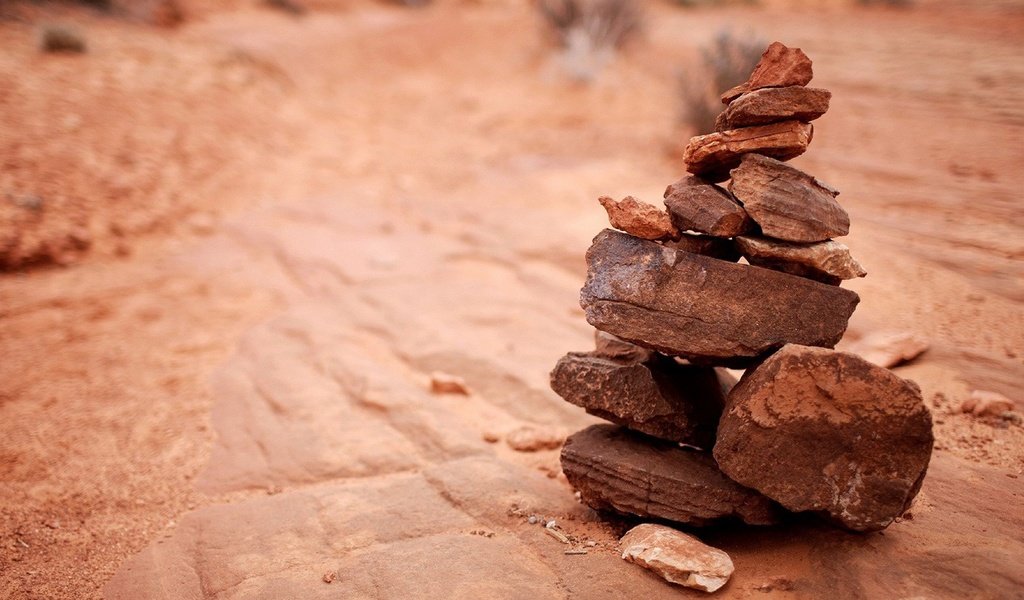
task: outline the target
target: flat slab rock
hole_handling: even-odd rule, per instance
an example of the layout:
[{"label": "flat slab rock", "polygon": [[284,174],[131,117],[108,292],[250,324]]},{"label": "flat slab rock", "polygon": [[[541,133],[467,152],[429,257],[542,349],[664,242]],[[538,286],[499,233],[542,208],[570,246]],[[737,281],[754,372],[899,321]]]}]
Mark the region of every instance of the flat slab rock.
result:
[{"label": "flat slab rock", "polygon": [[563,471],[572,486],[580,492],[581,498],[591,508],[647,518],[661,519],[697,526],[707,525],[725,519],[739,519],[751,525],[766,525],[776,523],[781,513],[773,503],[758,493],[737,484],[722,474],[709,454],[680,448],[677,444],[657,440],[616,426],[600,424],[592,426],[569,437],[562,449],[561,462]]},{"label": "flat slab rock", "polygon": [[755,359],[788,343],[833,347],[841,337],[860,298],[854,292],[783,273],[743,264],[736,264],[671,248],[607,229],[597,236],[587,254],[588,278],[581,292],[581,305],[591,326],[664,354],[682,356],[695,361],[732,366],[746,366]]},{"label": "flat slab rock", "polygon": [[825,89],[796,86],[788,87],[764,88],[744,94],[730,104],[716,119],[716,131],[722,131],[789,120],[808,122],[819,118],[827,112],[832,93]]},{"label": "flat slab rock", "polygon": [[866,276],[866,271],[851,255],[848,247],[841,243],[830,240],[805,244],[781,241],[768,238],[740,236],[736,238],[737,247],[750,264],[784,272],[837,286],[841,281]]},{"label": "flat slab rock", "polygon": [[607,211],[610,224],[615,228],[644,239],[657,240],[675,239],[679,237],[680,232],[673,224],[669,216],[664,210],[638,200],[632,196],[628,196],[619,201],[603,195],[598,201]]},{"label": "flat slab rock", "polygon": [[559,360],[550,377],[551,388],[568,402],[584,408],[588,413],[652,436],[708,449],[712,448],[719,415],[723,407],[726,392],[714,368],[680,364],[667,357],[656,357],[645,363],[616,361],[588,353],[568,353]]},{"label": "flat slab rock", "polygon": [[664,196],[664,201],[673,225],[683,232],[687,230],[724,238],[729,238],[746,233],[754,229],[755,225],[745,212],[741,204],[735,200],[729,192],[714,184],[694,176],[687,176],[667,187]]},{"label": "flat slab rock", "polygon": [[722,131],[691,138],[685,149],[683,158],[687,171],[712,182],[720,182],[730,178],[729,171],[738,166],[743,155],[750,153],[757,153],[781,160],[789,160],[804,153],[813,137],[813,125],[795,120],[790,120],[772,124]]},{"label": "flat slab rock", "polygon": [[760,227],[765,236],[793,242],[817,242],[849,234],[850,223],[848,215],[835,199],[839,192],[800,170],[763,155],[751,154],[742,157],[738,167],[731,172],[730,190],[736,198],[742,202],[747,213]]},{"label": "flat slab rock", "polygon": [[720,422],[714,455],[722,470],[734,480],[757,490],[793,511],[814,511],[853,531],[881,530],[906,511],[920,488],[931,456],[933,441],[931,416],[916,385],[852,354],[788,344],[746,375],[729,395],[727,408]]},{"label": "flat slab rock", "polygon": [[723,103],[728,104],[744,94],[754,90],[771,87],[806,86],[813,78],[813,68],[812,62],[800,48],[790,48],[777,41],[769,45],[747,81],[723,93],[722,98]]},{"label": "flat slab rock", "polygon": [[647,568],[671,583],[707,592],[714,592],[726,584],[734,571],[734,565],[728,554],[721,550],[705,544],[696,538],[666,526],[655,524],[641,524],[628,531],[620,540],[623,559]]}]

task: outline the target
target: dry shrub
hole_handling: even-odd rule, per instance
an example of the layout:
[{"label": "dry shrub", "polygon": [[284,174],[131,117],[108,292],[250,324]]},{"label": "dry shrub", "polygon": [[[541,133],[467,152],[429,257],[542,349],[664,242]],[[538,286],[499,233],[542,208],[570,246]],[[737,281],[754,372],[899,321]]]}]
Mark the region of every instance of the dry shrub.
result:
[{"label": "dry shrub", "polygon": [[40,38],[39,43],[41,51],[53,53],[84,53],[86,49],[86,42],[84,36],[75,28],[64,25],[47,24],[40,29]]},{"label": "dry shrub", "polygon": [[679,85],[680,103],[680,121],[690,126],[698,133],[708,133],[714,130],[715,120],[723,108],[720,98],[721,93],[747,80],[760,59],[767,43],[755,37],[741,38],[728,31],[720,31],[710,45],[701,48],[701,60],[697,69],[681,72]]},{"label": "dry shrub", "polygon": [[600,69],[611,57],[614,52],[639,36],[642,28],[642,14],[636,0],[539,0],[536,6],[549,33],[563,50],[563,60],[570,75],[577,79],[585,81],[592,79]]}]

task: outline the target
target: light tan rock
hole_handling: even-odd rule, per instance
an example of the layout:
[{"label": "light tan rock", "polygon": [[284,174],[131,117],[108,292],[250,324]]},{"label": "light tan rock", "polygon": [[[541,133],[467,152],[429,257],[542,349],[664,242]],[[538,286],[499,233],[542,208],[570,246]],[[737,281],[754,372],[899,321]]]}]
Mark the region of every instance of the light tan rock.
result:
[{"label": "light tan rock", "polygon": [[766,87],[806,86],[813,77],[812,62],[803,51],[798,48],[790,48],[779,42],[774,42],[768,46],[747,82],[739,85],[723,93],[722,98],[723,103],[728,104],[748,92]]},{"label": "light tan rock", "polygon": [[813,125],[791,120],[772,124],[717,132],[691,138],[685,149],[683,158],[687,171],[713,182],[722,182],[730,177],[729,171],[738,166],[743,155],[750,153],[757,153],[780,160],[789,160],[804,153],[813,137]]},{"label": "light tan rock", "polygon": [[460,377],[439,371],[436,371],[430,374],[430,388],[432,393],[439,394],[454,394],[469,395],[470,391],[464,380]]},{"label": "light tan rock", "polygon": [[640,238],[651,240],[662,240],[678,238],[680,232],[673,224],[667,212],[652,205],[642,202],[631,196],[626,197],[619,201],[603,195],[599,200],[600,204],[604,207],[608,214],[610,224],[615,228]]},{"label": "light tan rock", "polygon": [[1001,416],[1005,413],[1011,411],[1015,408],[1015,404],[1010,399],[1003,395],[996,392],[981,390],[976,390],[971,393],[969,398],[962,403],[960,412],[973,414],[977,416]]},{"label": "light tan rock", "polygon": [[560,428],[537,426],[522,426],[506,434],[506,442],[512,449],[522,452],[532,452],[559,448],[565,440],[566,432]]},{"label": "light tan rock", "polygon": [[891,368],[912,360],[929,349],[929,341],[912,332],[900,331],[877,331],[869,334],[849,345],[848,351],[860,356],[869,362],[887,368]]},{"label": "light tan rock", "polygon": [[837,286],[841,281],[866,276],[866,271],[851,255],[848,246],[832,240],[805,244],[788,242],[759,237],[740,236],[736,238],[736,243],[741,253],[750,264],[796,275]]},{"label": "light tan rock", "polygon": [[663,525],[643,524],[633,528],[621,538],[622,558],[651,570],[669,582],[707,592],[713,592],[726,585],[734,570],[734,566],[729,556],[723,551],[705,544],[696,538]]}]

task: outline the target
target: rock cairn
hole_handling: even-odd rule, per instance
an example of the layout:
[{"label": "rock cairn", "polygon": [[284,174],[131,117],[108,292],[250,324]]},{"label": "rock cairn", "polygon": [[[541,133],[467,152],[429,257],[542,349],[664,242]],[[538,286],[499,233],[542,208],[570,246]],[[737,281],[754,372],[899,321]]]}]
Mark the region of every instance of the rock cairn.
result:
[{"label": "rock cairn", "polygon": [[[784,162],[803,153],[812,139],[813,121],[827,112],[831,93],[806,86],[812,78],[812,62],[801,50],[771,43],[748,81],[725,93],[715,133],[693,137],[683,153],[688,175],[666,188],[663,210],[630,197],[620,201],[601,197],[613,228],[599,232],[587,253],[588,275],[580,297],[588,322],[597,329],[594,351],[567,353],[551,373],[551,386],[563,399],[615,424],[594,425],[567,438],[561,456],[563,472],[589,507],[626,515],[699,527],[731,519],[758,526],[775,523],[787,512],[813,512],[846,529],[865,532],[884,528],[905,512],[921,486],[933,445],[931,417],[917,385],[852,354],[834,351],[860,298],[838,284],[866,274],[845,245],[833,239],[849,233],[849,216],[836,200],[839,191]],[[739,383],[724,368],[747,369]]]}]

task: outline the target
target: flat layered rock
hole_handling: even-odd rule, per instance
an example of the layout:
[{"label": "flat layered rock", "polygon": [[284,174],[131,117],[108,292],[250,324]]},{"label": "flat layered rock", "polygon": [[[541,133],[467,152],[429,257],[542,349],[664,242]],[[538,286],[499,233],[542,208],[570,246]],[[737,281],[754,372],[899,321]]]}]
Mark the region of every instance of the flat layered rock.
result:
[{"label": "flat layered rock", "polygon": [[839,192],[800,170],[763,155],[750,154],[743,157],[738,167],[732,170],[729,189],[743,205],[748,214],[760,227],[765,236],[795,242],[817,242],[848,234],[850,223],[848,215],[835,199]]},{"label": "flat layered rock", "polygon": [[674,239],[679,236],[679,232],[673,224],[669,216],[664,210],[638,200],[632,196],[628,196],[619,201],[603,195],[598,201],[606,210],[612,227],[641,238],[653,240],[661,240]]},{"label": "flat layered rock", "polygon": [[747,81],[723,93],[722,98],[723,103],[728,104],[746,93],[763,88],[774,87],[799,86],[806,86],[813,77],[812,62],[800,48],[790,48],[779,42],[772,42],[765,51],[750,77]]},{"label": "flat layered rock", "polygon": [[665,246],[690,253],[703,255],[731,262],[737,262],[741,255],[735,243],[732,239],[699,234],[681,233],[679,239],[665,242]]},{"label": "flat layered rock", "polygon": [[688,172],[713,182],[724,181],[730,177],[729,171],[739,165],[743,154],[756,153],[782,160],[788,160],[803,154],[813,137],[813,125],[792,120],[771,124],[717,132],[691,138],[685,149],[683,158]]},{"label": "flat layered rock", "polygon": [[715,430],[724,402],[723,386],[714,368],[680,364],[668,357],[659,357],[645,363],[620,362],[588,353],[568,353],[559,360],[550,377],[551,388],[566,401],[583,408],[590,414],[659,438],[709,449],[714,443]]},{"label": "flat layered rock", "polygon": [[693,231],[718,237],[729,238],[749,232],[754,228],[754,223],[747,215],[742,206],[723,188],[695,176],[687,176],[667,187],[664,196],[664,201],[673,225],[681,231]]},{"label": "flat layered rock", "polygon": [[763,496],[732,481],[722,474],[709,454],[680,448],[676,443],[660,441],[614,425],[592,425],[570,436],[563,447],[561,457],[562,469],[568,480],[580,493],[582,501],[594,509],[701,526],[725,519],[738,519],[753,525],[767,525],[777,522],[780,512],[774,504]]},{"label": "flat layered rock", "polygon": [[735,481],[758,490],[791,511],[817,511],[850,530],[867,531],[883,529],[907,510],[921,486],[930,459],[933,441],[931,416],[916,385],[852,354],[788,344],[746,375],[729,395],[727,408],[720,421],[714,455],[722,470]]},{"label": "flat layered rock", "polygon": [[827,112],[832,92],[824,89],[795,86],[788,87],[759,89],[743,95],[730,104],[716,119],[716,131],[721,131],[758,125],[763,125],[788,120],[807,122],[817,119]]},{"label": "flat layered rock", "polygon": [[627,363],[641,363],[654,359],[657,354],[653,351],[642,347],[600,330],[594,330],[595,343],[594,355],[600,357]]},{"label": "flat layered rock", "polygon": [[841,281],[866,276],[866,271],[851,255],[849,249],[846,245],[830,240],[805,244],[781,241],[768,238],[740,236],[736,238],[736,243],[740,251],[750,264],[797,275],[832,285],[838,285]]},{"label": "flat layered rock", "polygon": [[663,525],[646,523],[636,526],[625,534],[620,541],[623,559],[647,568],[671,583],[707,592],[714,592],[726,584],[734,571],[734,565],[728,553],[703,543],[697,538]]},{"label": "flat layered rock", "polygon": [[637,344],[667,354],[713,364],[744,366],[760,356],[788,343],[832,347],[839,341],[860,298],[854,292],[779,272],[743,264],[736,264],[671,248],[607,229],[597,236],[587,254],[588,278],[581,292],[581,303],[590,325]]}]

